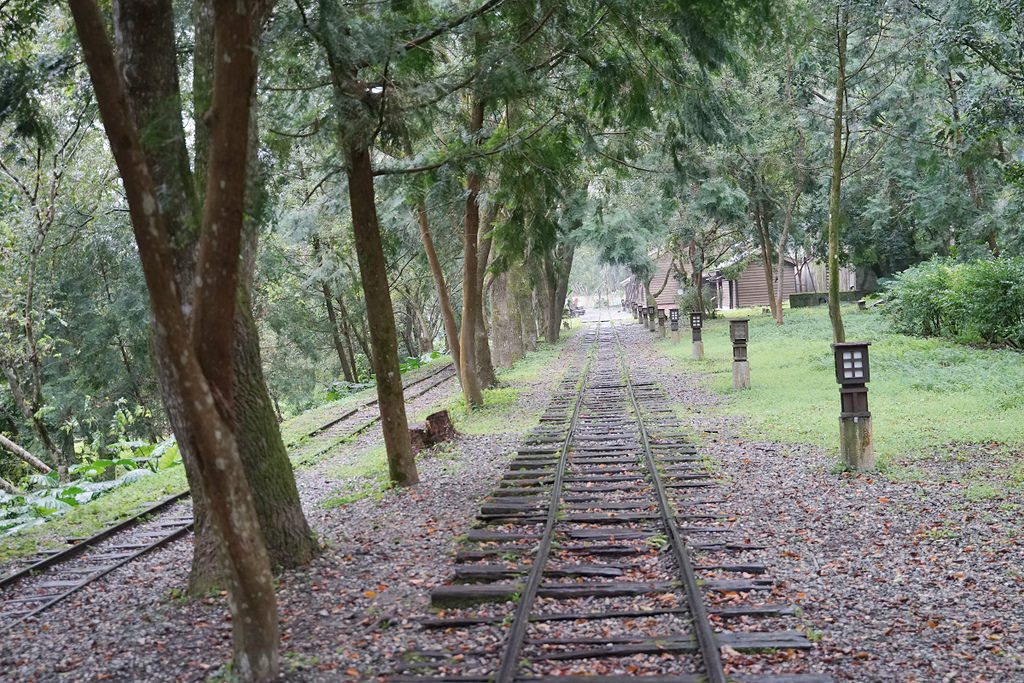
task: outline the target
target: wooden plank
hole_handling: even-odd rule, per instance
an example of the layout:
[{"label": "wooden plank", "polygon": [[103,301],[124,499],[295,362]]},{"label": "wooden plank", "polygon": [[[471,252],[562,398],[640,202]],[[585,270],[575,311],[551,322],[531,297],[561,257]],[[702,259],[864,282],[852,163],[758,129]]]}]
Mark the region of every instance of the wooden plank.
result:
[{"label": "wooden plank", "polygon": [[584,597],[606,597],[633,596],[660,593],[674,592],[679,590],[678,582],[613,582],[584,584],[552,583],[542,583],[538,591],[538,596],[559,599],[572,599]]},{"label": "wooden plank", "polygon": [[488,542],[492,541],[497,542],[509,540],[536,540],[540,538],[539,534],[519,533],[501,533],[479,529],[471,529],[466,534],[467,540]]},{"label": "wooden plank", "polygon": [[716,637],[720,645],[732,647],[737,650],[788,649],[810,649],[814,647],[803,632],[792,630],[787,631],[752,632],[742,631],[726,631],[717,633]]},{"label": "wooden plank", "polygon": [[[627,657],[642,654],[681,654],[697,652],[696,645],[688,641],[667,641],[653,642],[617,645],[554,652],[528,657],[530,661],[560,661],[615,657]],[[630,679],[635,682],[637,678]]]},{"label": "wooden plank", "polygon": [[739,683],[833,683],[833,677],[823,674],[736,674],[730,675],[731,679]]},{"label": "wooden plank", "polygon": [[647,513],[599,512],[597,513],[570,513],[561,518],[562,521],[570,523],[599,524],[615,524],[639,522],[653,522],[661,519],[660,515]]},{"label": "wooden plank", "polygon": [[687,674],[658,675],[638,677],[630,674],[624,675],[576,675],[541,677],[517,677],[517,681],[536,683],[636,683],[640,680],[644,683],[705,683],[706,679],[703,675]]},{"label": "wooden plank", "polygon": [[796,612],[793,607],[785,605],[761,605],[761,606],[714,608],[709,608],[708,612],[722,618],[735,618],[749,616],[774,617],[779,617],[794,616]]},{"label": "wooden plank", "polygon": [[752,563],[750,564],[745,564],[727,565],[723,564],[713,565],[694,565],[694,570],[705,570],[703,571],[716,570],[757,574],[765,574],[767,571],[766,565],[759,563]]},{"label": "wooden plank", "polygon": [[753,579],[751,580],[711,580],[702,582],[702,588],[709,591],[720,592],[744,592],[766,590],[771,590],[775,582],[770,579]]},{"label": "wooden plank", "polygon": [[521,593],[523,587],[523,583],[514,583],[474,584],[457,584],[438,586],[431,590],[431,605],[437,607],[464,606],[488,602],[503,602],[513,599]]},{"label": "wooden plank", "polygon": [[615,531],[610,531],[603,529],[575,529],[564,532],[568,537],[579,540],[605,541],[620,540],[630,540],[648,538],[659,534],[654,530],[632,529],[627,529]]}]

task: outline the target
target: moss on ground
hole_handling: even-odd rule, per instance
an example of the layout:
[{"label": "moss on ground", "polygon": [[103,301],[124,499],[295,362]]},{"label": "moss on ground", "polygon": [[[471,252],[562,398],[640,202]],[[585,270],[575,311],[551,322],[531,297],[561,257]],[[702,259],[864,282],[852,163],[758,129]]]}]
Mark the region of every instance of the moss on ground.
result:
[{"label": "moss on ground", "polygon": [[0,562],[32,555],[44,549],[67,547],[65,538],[80,538],[87,537],[158,502],[187,488],[183,468],[179,466],[163,470],[153,475],[117,489],[91,502],[71,509],[49,523],[28,528],[17,534],[0,540]]}]

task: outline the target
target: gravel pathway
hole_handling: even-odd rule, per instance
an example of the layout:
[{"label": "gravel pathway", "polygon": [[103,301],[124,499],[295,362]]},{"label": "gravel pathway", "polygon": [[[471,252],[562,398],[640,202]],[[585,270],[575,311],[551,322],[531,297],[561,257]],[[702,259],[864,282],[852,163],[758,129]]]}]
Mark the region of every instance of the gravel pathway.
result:
[{"label": "gravel pathway", "polygon": [[[444,581],[450,572],[450,558],[458,536],[470,527],[480,499],[493,487],[519,443],[522,434],[465,435],[418,457],[421,484],[412,489],[389,491],[342,506],[331,507],[328,501],[340,491],[357,488],[360,483],[330,476],[381,442],[378,431],[373,428],[325,459],[296,472],[308,520],[324,544],[324,552],[306,569],[282,574],[278,594],[282,628],[282,670],[286,680],[361,680],[392,670],[393,657],[414,645],[421,632],[408,617],[427,612],[429,587]],[[187,579],[192,546],[184,542],[159,551],[85,589],[64,605],[0,638],[0,681],[108,680],[125,681],[194,681],[224,678],[230,653],[230,623],[223,593],[189,601],[179,598]],[[576,334],[558,360],[551,363],[537,380],[520,382],[514,413],[539,415],[582,338]],[[459,387],[452,381],[412,401],[407,413],[414,415],[445,404]]]},{"label": "gravel pathway", "polygon": [[780,597],[802,607],[805,631],[820,645],[805,658],[805,670],[854,681],[1024,681],[1024,552],[1020,489],[1003,498],[984,497],[1011,476],[1022,477],[1019,468],[1007,473],[1007,462],[1019,461],[1021,453],[1006,454],[997,446],[951,445],[940,452],[894,464],[894,475],[838,473],[837,458],[806,446],[747,441],[738,419],[716,417],[713,408],[721,399],[701,389],[702,379],[681,371],[654,351],[650,334],[631,324],[626,337],[633,340],[636,364],[646,363],[693,420],[695,436],[705,438],[703,451],[714,459],[723,481],[722,490],[753,542],[768,546],[762,557],[774,577],[782,581]]},{"label": "gravel pathway", "polygon": [[[784,670],[832,674],[839,681],[1024,681],[1024,586],[1020,496],[999,499],[977,495],[979,485],[997,486],[1006,474],[1006,455],[994,447],[956,447],[907,463],[900,479],[834,473],[834,457],[803,447],[746,441],[736,419],[715,416],[717,397],[702,390],[700,381],[656,354],[649,333],[628,324],[623,339],[634,348],[633,364],[649,369],[684,409],[723,480],[721,491],[752,541],[769,546],[761,558],[778,581],[778,599],[802,606],[804,627],[820,647]],[[520,433],[460,437],[455,446],[420,457],[421,484],[413,490],[391,491],[341,507],[325,507],[324,502],[346,484],[329,473],[378,441],[375,433],[365,435],[329,459],[298,472],[307,516],[326,547],[308,569],[283,574],[279,590],[284,680],[309,681],[370,680],[389,671],[400,651],[428,647],[434,635],[420,631],[412,617],[426,613],[429,589],[449,576],[455,539],[469,528],[481,497],[494,485],[519,441]],[[178,597],[187,577],[190,548],[185,542],[155,553],[147,561],[114,573],[44,618],[0,639],[0,680],[190,681],[223,678],[230,651],[230,623],[222,594],[185,602]],[[518,396],[517,410],[540,412],[582,338],[577,334],[560,360]],[[419,413],[455,389],[447,385],[417,400],[410,413]]]}]

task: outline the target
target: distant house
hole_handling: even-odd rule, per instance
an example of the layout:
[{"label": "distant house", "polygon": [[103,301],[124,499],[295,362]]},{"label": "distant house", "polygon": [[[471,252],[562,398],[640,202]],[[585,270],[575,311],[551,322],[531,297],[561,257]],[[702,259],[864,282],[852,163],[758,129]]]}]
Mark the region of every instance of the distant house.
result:
[{"label": "distant house", "polygon": [[[715,309],[728,309],[770,305],[771,298],[760,257],[754,252],[747,252],[725,263],[719,268],[708,271],[704,278],[704,285],[715,289]],[[801,261],[787,256],[784,262],[783,283],[783,296],[784,302],[792,293],[826,292],[828,279],[825,264],[807,259]],[[667,311],[677,306],[677,296],[688,283],[681,283],[672,267],[672,254],[666,253],[657,258],[655,273],[650,285],[652,293],[662,291],[656,298],[658,309]],[[632,276],[621,283],[625,287],[626,302],[647,306],[643,282]],[[844,291],[853,290],[856,280],[855,270],[840,268],[840,289]],[[741,273],[730,280],[726,276],[731,266],[736,264],[745,259],[748,263]]]},{"label": "distant house", "polygon": [[[731,309],[756,306],[768,306],[773,293],[769,290],[765,275],[764,267],[759,257],[752,258],[750,253],[733,260],[733,264],[747,258],[748,263],[742,273],[732,279],[727,279],[724,273],[731,264],[727,263],[721,268],[713,272],[708,279],[716,290],[718,309]],[[783,299],[787,300],[790,294],[820,291],[827,291],[827,270],[824,264],[818,262],[800,261],[787,256],[784,261],[783,277]],[[856,281],[855,270],[840,268],[840,289],[844,291],[853,289]],[[777,283],[779,275],[776,271],[774,275]]]},{"label": "distant house", "polygon": [[[660,291],[656,299],[658,309],[667,311],[677,307],[677,296],[682,287],[672,266],[672,254],[666,252],[657,259],[654,277],[650,284],[650,289],[653,294]],[[631,276],[624,283],[627,304],[632,303],[647,306],[647,301],[643,282],[635,276]]]}]

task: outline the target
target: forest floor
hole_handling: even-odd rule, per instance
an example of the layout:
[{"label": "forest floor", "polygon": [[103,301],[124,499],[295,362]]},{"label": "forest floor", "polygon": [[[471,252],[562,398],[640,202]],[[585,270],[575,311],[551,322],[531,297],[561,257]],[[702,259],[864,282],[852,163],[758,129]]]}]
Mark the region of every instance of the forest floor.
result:
[{"label": "forest floor", "polygon": [[[665,347],[636,325],[627,325],[623,334],[633,362],[655,373],[691,424],[701,451],[712,457],[722,483],[721,492],[751,541],[768,546],[764,560],[777,583],[773,599],[801,606],[800,625],[818,646],[802,657],[805,670],[854,681],[1024,681],[1024,549],[1019,498],[983,495],[1005,477],[1008,454],[1002,446],[953,444],[894,462],[881,474],[853,475],[838,471],[835,454],[817,447],[752,440],[748,421],[722,410],[723,395],[707,389],[708,377],[664,356]],[[386,491],[342,504],[338,494],[359,486],[349,477],[354,463],[378,447],[378,434],[366,434],[328,459],[296,473],[308,518],[324,544],[324,551],[308,568],[282,573],[279,590],[284,678],[299,681],[372,680],[391,671],[404,649],[429,648],[432,635],[417,628],[415,618],[427,613],[429,589],[448,578],[457,537],[470,527],[480,499],[495,485],[526,428],[522,415],[535,420],[582,339],[576,335],[532,371],[508,374],[500,404],[483,422],[464,421],[464,434],[454,444],[419,457],[421,484],[413,489]],[[0,678],[7,680],[216,680],[229,677],[230,626],[223,594],[183,600],[191,547],[182,542],[83,590],[74,601],[0,638]],[[453,402],[449,385],[417,398],[410,415]]]}]

